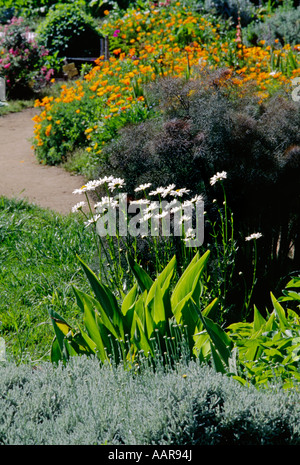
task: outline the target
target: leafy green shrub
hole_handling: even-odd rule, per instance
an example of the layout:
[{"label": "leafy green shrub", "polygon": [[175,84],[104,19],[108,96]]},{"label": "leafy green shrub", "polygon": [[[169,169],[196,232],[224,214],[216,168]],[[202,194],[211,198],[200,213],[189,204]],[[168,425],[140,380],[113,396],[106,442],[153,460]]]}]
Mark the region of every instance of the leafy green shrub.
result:
[{"label": "leafy green shrub", "polygon": [[9,22],[16,14],[15,9],[12,7],[4,7],[0,5],[0,24],[5,24]]},{"label": "leafy green shrub", "polygon": [[0,62],[0,75],[4,76],[6,80],[8,97],[25,97],[39,91],[49,83],[54,73],[53,69],[48,64],[49,56],[49,51],[43,46],[38,45],[35,41],[29,41],[27,34],[27,29],[24,25],[24,20],[21,18],[13,18],[8,24],[2,28],[3,36],[0,40],[0,45],[2,52]]},{"label": "leafy green shrub", "polygon": [[294,45],[299,44],[300,14],[300,5],[296,9],[291,2],[287,2],[282,6],[277,8],[273,14],[266,16],[263,22],[258,22],[250,24],[244,31],[244,35],[249,44],[257,45],[261,40],[265,41],[267,45],[274,45],[276,39],[283,45],[287,44]]},{"label": "leafy green shrub", "polygon": [[253,19],[254,14],[255,10],[253,4],[250,0],[204,0],[204,6],[205,10],[211,13],[215,12],[226,19],[231,18],[234,24],[238,24],[238,18],[240,18],[241,23],[242,27],[248,25]]},{"label": "leafy green shrub", "polygon": [[93,18],[84,12],[80,5],[73,4],[57,4],[51,8],[47,14],[45,19],[40,25],[37,30],[39,43],[45,46],[52,54],[57,53],[59,57],[73,56],[98,57],[100,46],[96,48],[91,45],[91,35],[99,35],[96,24]]},{"label": "leafy green shrub", "polygon": [[299,389],[283,391],[278,384],[267,390],[258,390],[253,387],[246,388],[209,368],[194,362],[187,364],[183,361],[178,364],[177,369],[165,371],[161,369],[154,371],[142,363],[133,370],[124,370],[123,366],[116,367],[100,366],[97,358],[73,357],[65,367],[44,362],[37,366],[7,364],[0,367],[0,444],[8,445],[176,445],[300,445],[300,430]]}]

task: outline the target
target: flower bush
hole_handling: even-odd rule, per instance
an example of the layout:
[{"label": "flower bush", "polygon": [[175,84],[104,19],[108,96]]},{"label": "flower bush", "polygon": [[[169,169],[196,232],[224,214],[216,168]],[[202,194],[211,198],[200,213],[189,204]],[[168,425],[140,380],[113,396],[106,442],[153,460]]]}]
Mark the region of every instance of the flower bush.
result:
[{"label": "flower bush", "polygon": [[10,22],[1,29],[3,35],[0,40],[0,73],[6,80],[8,96],[12,97],[28,95],[40,91],[43,87],[49,83],[53,76],[54,72],[48,63],[48,59],[49,51],[44,47],[39,45],[34,41],[29,40],[28,35],[28,30],[24,25],[24,20],[21,18],[13,18]]},{"label": "flower bush", "polygon": [[[224,23],[211,16],[204,16],[189,7],[181,6],[180,2],[173,2],[169,5],[157,7],[147,3],[145,9],[130,9],[124,14],[120,15],[117,11],[108,15],[102,25],[101,34],[109,36],[111,56],[107,62],[100,56],[92,70],[84,76],[84,80],[78,80],[63,87],[60,97],[49,104],[48,99],[35,102],[37,107],[41,107],[43,111],[36,121],[34,148],[38,159],[48,163],[56,163],[67,155],[69,146],[74,147],[84,145],[90,154],[91,165],[96,166],[101,154],[102,146],[117,135],[119,129],[129,123],[134,123],[151,117],[153,110],[148,103],[144,88],[147,83],[155,81],[159,78],[172,77],[192,78],[202,69],[212,70],[225,67],[237,92],[242,92],[244,85],[253,82],[253,91],[262,103],[279,88],[290,88],[290,79],[300,75],[298,54],[287,44],[279,49],[278,45],[263,47],[263,42],[254,47],[245,46],[239,37],[235,37],[236,31],[229,31]],[[60,143],[61,133],[70,134],[70,115],[80,121],[77,131],[68,136],[68,147]],[[60,123],[52,126],[49,132],[49,118]]]}]

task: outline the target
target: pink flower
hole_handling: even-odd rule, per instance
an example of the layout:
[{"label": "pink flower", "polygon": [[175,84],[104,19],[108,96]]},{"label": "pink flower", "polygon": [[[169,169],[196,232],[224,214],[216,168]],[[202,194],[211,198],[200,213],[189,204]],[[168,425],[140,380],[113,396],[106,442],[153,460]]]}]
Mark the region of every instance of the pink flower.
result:
[{"label": "pink flower", "polygon": [[10,63],[8,63],[4,65],[4,68],[7,69],[10,67]]},{"label": "pink flower", "polygon": [[118,35],[121,31],[117,29],[117,30],[114,31],[113,35],[114,37],[118,37]]}]

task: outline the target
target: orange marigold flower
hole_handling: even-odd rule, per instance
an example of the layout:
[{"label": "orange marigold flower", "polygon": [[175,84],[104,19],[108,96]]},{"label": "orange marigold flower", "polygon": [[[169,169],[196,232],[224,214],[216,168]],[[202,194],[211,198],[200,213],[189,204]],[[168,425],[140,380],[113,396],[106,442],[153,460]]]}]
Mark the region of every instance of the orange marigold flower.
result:
[{"label": "orange marigold flower", "polygon": [[52,127],[52,126],[53,125],[49,124],[46,129],[45,131],[45,135],[48,137],[50,134]]}]

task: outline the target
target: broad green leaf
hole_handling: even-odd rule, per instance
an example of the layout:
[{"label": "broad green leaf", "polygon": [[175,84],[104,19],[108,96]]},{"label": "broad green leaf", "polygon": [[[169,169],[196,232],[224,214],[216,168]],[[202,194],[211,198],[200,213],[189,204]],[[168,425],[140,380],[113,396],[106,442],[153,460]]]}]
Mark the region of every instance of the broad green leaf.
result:
[{"label": "broad green leaf", "polygon": [[107,358],[105,350],[105,346],[102,339],[101,334],[101,326],[96,322],[97,318],[97,314],[95,312],[94,307],[94,303],[91,297],[78,290],[74,289],[75,294],[78,302],[79,300],[83,308],[84,319],[84,323],[89,336],[96,346],[100,356],[101,360],[103,361]]},{"label": "broad green leaf", "polygon": [[206,306],[204,310],[201,311],[202,315],[208,317],[213,320],[216,316],[216,313],[218,309],[217,305],[218,303],[218,298],[215,298],[210,304]]},{"label": "broad green leaf", "polygon": [[[146,305],[152,313],[154,305],[156,309],[156,316],[152,315],[155,321],[157,317],[162,321],[168,322],[166,321],[173,316],[171,309],[170,292],[170,285],[174,271],[174,269],[176,262],[176,258],[175,255],[172,259],[164,269],[157,277],[149,290],[146,302]],[[157,310],[161,307],[159,313],[162,313],[163,316],[158,317]]]},{"label": "broad green leaf", "polygon": [[62,360],[63,360],[63,355],[62,350],[59,343],[58,339],[55,335],[55,337],[52,342],[50,353],[50,359],[52,363],[57,363]]},{"label": "broad green leaf", "polygon": [[[84,340],[87,347],[88,346],[91,352],[100,354],[98,351],[97,345],[96,345],[95,341],[92,340],[85,331],[80,328],[81,336]],[[100,359],[103,361],[105,360]]]},{"label": "broad green leaf", "polygon": [[193,353],[201,362],[205,362],[207,360],[208,356],[210,353],[210,339],[208,334],[207,331],[196,331],[198,332],[194,334],[194,340]]},{"label": "broad green leaf", "polygon": [[148,339],[145,333],[145,327],[141,321],[138,315],[136,313],[136,328],[133,339],[135,344],[141,352],[142,350],[145,356],[149,355],[153,356],[153,352],[152,348],[149,343]]},{"label": "broad green leaf", "polygon": [[282,301],[289,301],[291,300],[300,301],[300,293],[298,293],[294,291],[285,291],[284,293],[285,295],[286,296],[280,299]]},{"label": "broad green leaf", "polygon": [[216,323],[207,317],[203,316],[200,311],[199,314],[202,321],[203,325],[210,337],[213,343],[215,348],[218,352],[225,363],[228,365],[228,360],[231,355],[231,351],[233,347],[233,342],[223,329]]},{"label": "broad green leaf", "polygon": [[[171,298],[171,303],[173,310],[176,306],[176,305],[190,293],[196,293],[194,292],[200,288],[196,287],[199,286],[199,279],[201,274],[208,259],[210,251],[208,251],[199,259],[199,253],[197,253],[179,280],[174,289]],[[194,295],[196,303],[198,298]]]},{"label": "broad green leaf", "polygon": [[271,292],[271,297],[274,308],[275,313],[280,323],[281,328],[286,328],[288,321],[287,323],[285,312],[283,308],[276,299],[272,293]]},{"label": "broad green leaf", "polygon": [[56,312],[52,309],[49,309],[49,313],[50,317],[54,330],[56,338],[52,344],[51,354],[51,358],[55,361],[61,360],[65,361],[68,357],[68,353],[66,352],[65,341],[66,336],[72,329],[66,321]]},{"label": "broad green leaf", "polygon": [[137,296],[137,285],[135,284],[125,297],[123,300],[121,307],[122,314],[125,316],[136,300]]},{"label": "broad green leaf", "polygon": [[120,315],[120,310],[116,298],[113,294],[108,287],[101,283],[93,271],[78,257],[78,258],[85,273],[96,297],[99,302],[109,318],[113,321],[115,321],[114,317]]},{"label": "broad green leaf", "polygon": [[149,341],[154,335],[154,333],[156,326],[152,316],[151,312],[147,306],[144,307],[145,315],[145,330],[147,333],[147,337]]},{"label": "broad green leaf", "polygon": [[226,370],[224,366],[223,362],[221,358],[215,349],[214,345],[210,340],[210,346],[212,357],[214,367],[216,371],[221,373],[225,374]]},{"label": "broad green leaf", "polygon": [[266,332],[271,331],[277,328],[277,327],[275,319],[275,315],[274,310],[270,315],[267,321],[266,320],[265,328]]},{"label": "broad green leaf", "polygon": [[257,333],[256,332],[261,330],[262,326],[264,326],[266,322],[266,321],[262,316],[255,305],[254,306],[254,315],[253,328],[253,332]]},{"label": "broad green leaf", "polygon": [[300,287],[300,277],[296,277],[298,278],[293,278],[287,283],[286,288],[295,287]]},{"label": "broad green leaf", "polygon": [[161,334],[164,335],[166,330],[166,317],[163,298],[162,292],[159,285],[156,288],[156,289],[154,297],[152,301],[153,305],[151,307],[151,314],[156,328],[158,328]]},{"label": "broad green leaf", "polygon": [[244,348],[248,348],[247,349],[244,353],[244,359],[248,361],[254,361],[258,359],[263,351],[263,350],[258,339],[248,340],[244,345]]},{"label": "broad green leaf", "polygon": [[141,292],[144,292],[145,290],[149,291],[153,283],[153,281],[144,269],[134,261],[134,260],[128,253],[128,259],[129,265],[136,279]]},{"label": "broad green leaf", "polygon": [[227,332],[229,333],[231,338],[233,338],[237,340],[242,339],[249,338],[252,336],[253,330],[253,324],[251,323],[237,322],[239,323],[234,323],[230,325],[226,328]]},{"label": "broad green leaf", "polygon": [[170,285],[172,277],[174,272],[174,268],[176,263],[176,258],[175,255],[172,259],[156,279],[149,290],[147,298],[146,305],[150,307],[155,296],[157,287],[159,287],[161,290],[162,297],[164,308],[165,319],[171,318],[172,316],[170,300]]},{"label": "broad green leaf", "polygon": [[[98,324],[99,328],[101,327],[100,331],[102,339],[104,339],[104,335],[102,327],[104,326],[108,332],[116,339],[118,339],[121,337],[117,329],[114,324],[108,316],[104,310],[102,306],[98,300],[91,296],[73,287],[74,292],[77,300],[77,302],[81,309],[85,312],[86,306],[88,305],[92,308],[97,311],[99,318]],[[95,314],[95,321],[97,318]],[[106,339],[105,345],[108,341]]]}]

